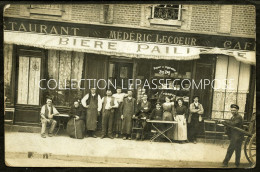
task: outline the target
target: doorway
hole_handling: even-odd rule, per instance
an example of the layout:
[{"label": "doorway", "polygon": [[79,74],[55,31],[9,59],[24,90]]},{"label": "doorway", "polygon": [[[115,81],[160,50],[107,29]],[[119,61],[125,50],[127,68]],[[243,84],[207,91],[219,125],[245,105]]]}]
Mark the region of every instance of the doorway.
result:
[{"label": "doorway", "polygon": [[128,79],[133,79],[133,64],[132,62],[118,61],[111,61],[109,62],[108,75],[108,79],[112,82],[110,83],[109,81],[109,87],[112,91],[113,93],[117,92],[115,88],[119,86],[120,87],[124,90],[128,89],[133,82],[130,80]]}]

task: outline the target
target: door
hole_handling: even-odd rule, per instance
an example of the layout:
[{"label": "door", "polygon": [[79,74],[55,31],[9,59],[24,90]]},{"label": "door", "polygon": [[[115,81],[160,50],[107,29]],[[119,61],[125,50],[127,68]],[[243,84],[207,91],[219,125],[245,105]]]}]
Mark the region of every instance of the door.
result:
[{"label": "door", "polygon": [[41,67],[41,58],[37,57],[32,57],[20,56],[19,58],[18,85],[17,100],[17,104],[34,105],[39,105],[39,100],[40,96],[39,93],[40,91],[39,86]]},{"label": "door", "polygon": [[[197,85],[198,85],[199,82],[202,81],[202,87],[194,88],[193,96],[196,95],[200,97],[200,98],[199,102],[203,105],[204,111],[203,117],[208,118],[212,117],[211,116],[212,104],[213,95],[212,97],[213,91],[213,89],[211,85],[203,86],[204,80],[208,79],[210,81],[210,85],[214,78],[215,64],[215,56],[209,55],[205,56],[201,56],[201,58],[195,62],[195,75],[194,80]],[[189,101],[192,102],[193,102],[193,100]],[[207,81],[204,82],[207,83]]]},{"label": "door", "polygon": [[15,111],[15,115],[14,122],[18,124],[26,123],[37,124],[39,123],[39,115],[41,106],[42,92],[39,86],[39,82],[40,82],[43,70],[42,71],[43,61],[42,63],[43,57],[42,59],[43,52],[40,50],[36,51],[30,50],[20,50],[19,48],[17,57],[16,80],[16,88]]},{"label": "door", "polygon": [[113,85],[110,84],[110,88],[114,94],[116,91],[115,87],[119,86],[120,87],[124,90],[128,89],[131,84],[133,84],[131,80],[128,79],[133,79],[133,63],[123,62],[110,61],[109,64],[109,68],[108,77],[110,81],[111,81]]}]

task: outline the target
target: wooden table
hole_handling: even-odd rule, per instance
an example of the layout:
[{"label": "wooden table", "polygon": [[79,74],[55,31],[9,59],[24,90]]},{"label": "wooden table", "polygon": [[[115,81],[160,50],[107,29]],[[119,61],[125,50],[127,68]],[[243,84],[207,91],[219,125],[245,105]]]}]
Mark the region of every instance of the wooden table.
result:
[{"label": "wooden table", "polygon": [[[166,132],[174,127],[175,126],[173,125],[178,123],[175,121],[169,121],[153,120],[147,120],[148,123],[152,123],[150,124],[152,125],[154,129],[158,131],[158,134],[155,134],[150,140],[150,141],[154,141],[157,138],[162,135],[163,136],[167,139],[172,143],[171,139],[165,135]],[[153,124],[170,124],[169,127],[162,131]]]},{"label": "wooden table", "polygon": [[57,135],[62,125],[63,130],[65,130],[65,121],[68,122],[69,116],[70,118],[69,114],[57,114],[59,115],[54,115],[54,117],[57,121],[58,125],[58,129],[56,133],[54,134]]}]

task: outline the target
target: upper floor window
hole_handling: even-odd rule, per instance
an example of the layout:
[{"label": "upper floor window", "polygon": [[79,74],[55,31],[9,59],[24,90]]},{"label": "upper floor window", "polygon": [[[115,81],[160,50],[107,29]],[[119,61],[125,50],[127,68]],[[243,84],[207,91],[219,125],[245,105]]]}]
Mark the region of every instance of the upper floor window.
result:
[{"label": "upper floor window", "polygon": [[61,16],[62,14],[62,5],[56,5],[58,4],[52,5],[36,4],[34,5],[30,5],[30,13],[35,14],[51,15],[56,16]]},{"label": "upper floor window", "polygon": [[180,26],[181,24],[181,17],[182,7],[181,5],[165,4],[161,4],[159,5],[153,5],[151,11],[151,17],[149,20],[151,24],[172,25],[175,25]]}]

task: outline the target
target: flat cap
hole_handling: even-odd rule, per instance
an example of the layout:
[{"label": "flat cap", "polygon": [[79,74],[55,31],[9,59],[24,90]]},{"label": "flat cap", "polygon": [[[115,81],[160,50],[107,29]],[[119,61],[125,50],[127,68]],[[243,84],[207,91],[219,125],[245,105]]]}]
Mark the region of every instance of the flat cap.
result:
[{"label": "flat cap", "polygon": [[230,108],[237,108],[235,109],[239,110],[239,106],[235,104],[231,104]]}]

